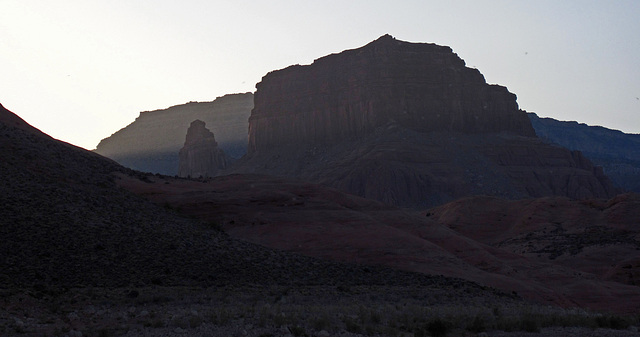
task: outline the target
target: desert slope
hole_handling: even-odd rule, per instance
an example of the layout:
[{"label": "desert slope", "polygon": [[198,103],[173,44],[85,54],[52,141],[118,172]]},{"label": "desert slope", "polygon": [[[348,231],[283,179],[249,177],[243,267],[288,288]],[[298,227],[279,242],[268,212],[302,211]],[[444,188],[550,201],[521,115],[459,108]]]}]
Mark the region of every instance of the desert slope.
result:
[{"label": "desert slope", "polygon": [[[615,311],[629,313],[639,309],[640,288],[611,278],[602,278],[597,270],[587,270],[554,260],[542,259],[477,238],[484,230],[468,233],[432,214],[427,217],[417,212],[399,209],[374,201],[343,193],[337,190],[296,180],[254,175],[229,175],[201,181],[160,177],[151,177],[152,184],[130,179],[119,180],[122,186],[159,204],[178,209],[184,214],[222,225],[231,236],[269,247],[336,261],[361,263],[373,266],[380,265],[427,274],[462,278],[509,292],[515,292],[526,298],[547,304]],[[495,233],[505,233],[504,227],[496,226]],[[619,254],[611,257],[623,261],[627,256]],[[465,222],[454,217],[453,224]],[[488,207],[488,214],[493,214]]]}]

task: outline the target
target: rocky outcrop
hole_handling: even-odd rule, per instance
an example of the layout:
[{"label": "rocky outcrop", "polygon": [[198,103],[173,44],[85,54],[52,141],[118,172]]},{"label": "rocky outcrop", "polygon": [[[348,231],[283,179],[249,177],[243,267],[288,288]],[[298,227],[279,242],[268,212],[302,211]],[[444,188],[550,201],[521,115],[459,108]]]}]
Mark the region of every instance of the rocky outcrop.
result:
[{"label": "rocky outcrop", "polygon": [[538,139],[526,113],[518,109],[515,95],[499,85],[488,85],[478,70],[465,67],[465,63],[450,48],[431,44],[402,42],[387,35],[363,47],[320,58],[309,66],[294,66],[267,74],[257,86],[255,105],[249,120],[249,153],[233,171],[240,173],[260,173],[300,178],[334,187],[346,192],[394,205],[419,208],[442,204],[465,196],[483,194],[513,199],[557,195],[575,198],[605,198],[613,196],[617,192],[603,172],[579,153],[545,143]]},{"label": "rocky outcrop", "polygon": [[550,118],[541,118],[534,113],[528,113],[529,117],[538,137],[546,142],[559,145],[572,150],[579,150],[595,164],[602,167],[607,175],[618,187],[629,191],[640,192],[640,134],[629,134],[599,126],[592,126],[575,122],[560,121]]},{"label": "rocky outcrop", "polygon": [[219,148],[214,135],[210,130],[205,127],[205,122],[198,120],[194,120],[187,131],[185,145],[179,152],[179,170],[178,175],[182,177],[213,177],[217,175],[219,170],[226,169],[230,161],[222,149]]},{"label": "rocky outcrop", "polygon": [[284,144],[328,144],[369,134],[376,128],[391,123],[422,132],[435,131],[448,131],[468,133],[510,132],[525,136],[535,135],[525,113],[519,110],[515,96],[502,86],[488,85],[479,70],[469,68],[449,47],[432,44],[403,42],[386,35],[363,47],[324,57],[307,66],[296,65],[267,74],[257,86],[255,105],[249,121],[249,153]]},{"label": "rocky outcrop", "polygon": [[203,121],[211,127],[216,136],[220,147],[231,157],[238,158],[246,153],[247,143],[247,123],[253,104],[253,93],[248,93],[222,96],[211,102],[192,102],[161,110],[142,112],[134,122],[107,138],[102,140],[95,151],[100,154],[116,161],[122,165],[141,171],[173,175],[178,174],[179,158],[178,153],[184,144],[186,132],[191,122],[197,119]]}]

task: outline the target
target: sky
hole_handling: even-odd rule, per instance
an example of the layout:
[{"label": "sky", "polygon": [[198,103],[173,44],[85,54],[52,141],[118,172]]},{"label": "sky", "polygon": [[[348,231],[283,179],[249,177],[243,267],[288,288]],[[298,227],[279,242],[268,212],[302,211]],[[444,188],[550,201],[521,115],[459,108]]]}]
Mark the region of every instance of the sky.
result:
[{"label": "sky", "polygon": [[270,1],[128,0],[0,0],[0,103],[42,131],[56,138],[87,149],[94,149],[98,142],[134,121],[141,111],[161,109],[191,101],[211,101],[226,94],[255,91],[255,85],[266,73],[295,64],[309,64],[322,56],[360,47],[387,33],[403,41],[433,43],[450,46],[470,67],[477,68],[489,83],[504,85],[517,96],[520,108],[540,116],[604,126],[630,133],[640,133],[640,1],[540,0],[521,1],[455,0],[406,0],[384,1],[374,0]]}]

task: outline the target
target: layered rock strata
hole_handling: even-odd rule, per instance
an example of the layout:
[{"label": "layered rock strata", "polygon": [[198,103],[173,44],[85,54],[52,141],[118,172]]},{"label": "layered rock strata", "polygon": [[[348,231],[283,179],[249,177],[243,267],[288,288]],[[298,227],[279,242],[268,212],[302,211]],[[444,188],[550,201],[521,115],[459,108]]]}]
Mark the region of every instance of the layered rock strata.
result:
[{"label": "layered rock strata", "polygon": [[353,194],[399,206],[415,208],[424,208],[442,204],[463,197],[473,195],[488,195],[511,199],[550,196],[564,196],[572,198],[607,198],[619,193],[599,167],[593,165],[579,152],[547,144],[537,138],[494,134],[472,135],[433,132],[423,133],[399,127],[389,129],[385,128],[361,140],[344,142],[338,145],[301,147],[292,145],[257,152],[244,159],[233,171],[237,173],[258,173],[298,178],[323,184]]},{"label": "layered rock strata", "polygon": [[144,112],[132,123],[100,142],[95,151],[100,154],[110,158],[127,167],[146,172],[174,175],[178,174],[179,158],[178,153],[184,144],[186,132],[191,122],[197,119],[205,122],[216,135],[220,147],[231,157],[238,158],[246,153],[247,143],[247,123],[253,104],[253,93],[248,93],[222,96],[211,102],[191,102],[186,104],[174,106],[166,109]]},{"label": "layered rock strata", "polygon": [[372,132],[375,128],[392,122],[417,131],[454,131],[467,133],[508,132],[526,136],[535,135],[525,113],[519,110],[515,96],[502,86],[487,84],[482,74],[476,69],[466,67],[464,62],[449,47],[432,44],[403,42],[386,35],[363,47],[324,57],[307,66],[296,65],[267,74],[257,86],[255,105],[249,121],[249,153],[287,143],[334,143],[347,138],[359,137]]},{"label": "layered rock strata", "polygon": [[387,35],[360,48],[324,57],[307,66],[293,66],[267,74],[257,86],[254,109],[249,120],[249,153],[232,172],[245,173],[261,173],[300,178],[334,187],[346,192],[400,206],[427,207],[444,203],[465,196],[481,194],[515,199],[556,195],[578,198],[604,198],[614,196],[617,191],[603,172],[578,152],[545,143],[538,139],[526,113],[518,108],[516,96],[503,87],[487,84],[478,70],[465,67],[465,63],[450,48],[431,44],[402,42]]},{"label": "layered rock strata", "polygon": [[178,175],[182,177],[213,177],[217,175],[219,170],[226,169],[230,161],[222,149],[219,148],[214,135],[210,130],[206,128],[205,122],[198,120],[194,120],[191,124],[187,132],[184,146],[179,152],[179,170]]}]

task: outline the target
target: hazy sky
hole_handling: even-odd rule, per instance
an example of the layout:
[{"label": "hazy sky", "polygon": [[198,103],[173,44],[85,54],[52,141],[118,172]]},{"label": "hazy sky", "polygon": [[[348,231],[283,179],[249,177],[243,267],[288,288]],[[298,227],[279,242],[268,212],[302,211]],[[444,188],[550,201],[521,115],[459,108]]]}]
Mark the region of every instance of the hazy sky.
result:
[{"label": "hazy sky", "polygon": [[93,150],[98,142],[131,122],[143,111],[163,108],[192,101],[209,101],[229,93],[255,91],[255,85],[267,72],[295,64],[307,64],[325,55],[359,47],[387,33],[400,40],[448,45],[471,67],[477,67],[489,83],[501,84],[517,95],[521,109],[562,120],[572,120],[640,134],[640,1],[561,1],[557,0],[503,1],[347,0],[297,1],[271,0],[267,1],[123,0],[96,1],[86,0],[0,0],[0,102],[31,124],[54,137]]}]

